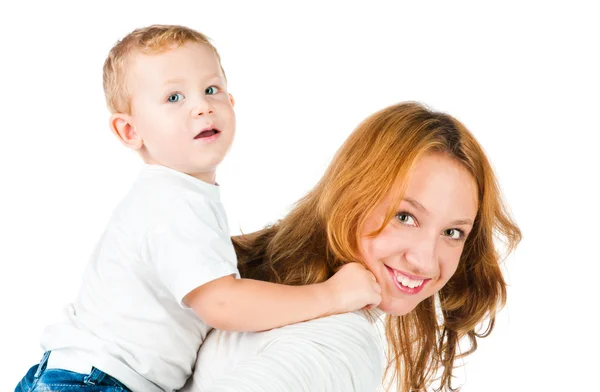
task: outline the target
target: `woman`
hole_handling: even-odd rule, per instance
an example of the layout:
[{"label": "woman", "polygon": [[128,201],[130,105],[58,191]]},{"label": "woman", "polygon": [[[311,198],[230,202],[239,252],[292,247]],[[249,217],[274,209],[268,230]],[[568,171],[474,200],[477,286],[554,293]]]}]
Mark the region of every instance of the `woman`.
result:
[{"label": "woman", "polygon": [[[521,234],[503,204],[493,171],[482,148],[468,130],[452,116],[431,111],[416,103],[404,103],[389,107],[369,117],[357,128],[340,149],[321,181],[284,219],[260,232],[234,239],[242,276],[281,283],[298,285],[324,281],[347,262],[359,260],[375,275],[382,289],[382,301],[377,310],[333,316],[259,333],[235,333],[213,332],[200,350],[194,375],[188,384],[188,390],[208,392],[227,391],[375,391],[385,377],[399,391],[423,391],[439,376],[442,388],[450,390],[455,360],[476,350],[478,337],[485,337],[492,331],[497,310],[506,302],[506,285],[499,266],[500,258],[492,240],[496,237],[504,239],[509,252],[519,243]],[[386,359],[374,322],[379,311],[386,313],[385,330],[388,347]],[[459,355],[458,344],[464,337],[470,342],[470,350]],[[487,327],[481,335],[474,330],[487,319]]]}]

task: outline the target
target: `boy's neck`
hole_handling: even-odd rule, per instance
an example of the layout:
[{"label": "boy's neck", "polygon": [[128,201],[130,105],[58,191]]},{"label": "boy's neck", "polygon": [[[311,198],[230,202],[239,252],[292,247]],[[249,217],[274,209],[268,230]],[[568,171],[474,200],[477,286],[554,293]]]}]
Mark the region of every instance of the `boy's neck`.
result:
[{"label": "boy's neck", "polygon": [[151,165],[162,166],[181,173],[195,178],[208,184],[218,186],[216,182],[216,171],[214,170],[206,172],[198,172],[192,173],[184,172],[157,162],[144,160],[146,164]]},{"label": "boy's neck", "polygon": [[156,165],[160,166],[167,167],[172,170],[174,170],[192,177],[211,185],[217,185],[217,174],[216,170],[212,170],[204,172],[198,172],[190,173],[179,170],[173,167],[168,166],[156,161],[151,157],[147,154],[140,152],[141,157],[144,162],[148,165]]},{"label": "boy's neck", "polygon": [[212,172],[204,173],[185,173],[202,181],[212,185],[217,185],[216,180],[216,173],[217,172],[213,171]]}]

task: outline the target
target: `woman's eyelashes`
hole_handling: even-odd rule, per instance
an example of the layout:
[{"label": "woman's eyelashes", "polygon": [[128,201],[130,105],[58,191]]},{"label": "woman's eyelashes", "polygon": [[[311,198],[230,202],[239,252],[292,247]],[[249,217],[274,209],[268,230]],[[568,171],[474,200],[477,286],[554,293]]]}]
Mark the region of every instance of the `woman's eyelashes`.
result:
[{"label": "woman's eyelashes", "polygon": [[403,211],[399,211],[401,212],[396,213],[395,218],[401,223],[405,225],[414,226],[416,226],[416,221],[415,217],[411,214],[407,212]]},{"label": "woman's eyelashes", "polygon": [[465,237],[465,233],[462,229],[453,228],[451,229],[444,230],[444,235],[455,241],[464,241]]},{"label": "woman's eyelashes", "polygon": [[[408,226],[418,226],[416,218],[410,213],[403,211],[401,211],[395,214],[395,218],[402,224]],[[466,236],[464,231],[460,229],[456,228],[451,228],[443,231],[442,234],[452,240],[457,241],[464,241]]]}]

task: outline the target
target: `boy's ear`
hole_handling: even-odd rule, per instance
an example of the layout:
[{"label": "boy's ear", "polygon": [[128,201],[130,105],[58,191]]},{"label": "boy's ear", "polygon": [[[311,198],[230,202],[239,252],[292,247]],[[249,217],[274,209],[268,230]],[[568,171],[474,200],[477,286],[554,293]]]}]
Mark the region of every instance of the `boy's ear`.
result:
[{"label": "boy's ear", "polygon": [[111,116],[109,125],[112,131],[126,147],[130,148],[133,150],[139,150],[143,145],[143,141],[140,135],[136,132],[132,122],[131,116],[123,113],[116,113]]},{"label": "boy's ear", "polygon": [[232,94],[229,94],[229,99],[233,107],[234,105],[235,107],[235,102],[234,98]]}]

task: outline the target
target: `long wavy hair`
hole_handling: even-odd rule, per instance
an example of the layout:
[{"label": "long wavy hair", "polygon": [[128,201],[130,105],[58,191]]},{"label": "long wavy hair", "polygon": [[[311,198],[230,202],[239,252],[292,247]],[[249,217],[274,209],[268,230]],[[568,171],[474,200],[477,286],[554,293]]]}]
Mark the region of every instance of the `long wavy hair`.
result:
[{"label": "long wavy hair", "polygon": [[[457,271],[437,294],[439,302],[432,296],[422,302],[411,312],[402,316],[386,316],[385,325],[389,360],[385,376],[402,392],[424,391],[438,379],[439,391],[451,390],[455,360],[476,351],[477,339],[488,336],[493,329],[496,313],[506,302],[506,284],[500,267],[501,253],[494,242],[495,238],[503,241],[507,252],[512,251],[521,239],[521,233],[504,204],[495,175],[483,149],[466,127],[450,115],[430,110],[419,103],[407,102],[388,107],[370,116],[356,128],[339,150],[319,183],[297,203],[288,215],[274,224],[258,232],[233,238],[242,277],[293,285],[303,285],[325,281],[346,263],[359,260],[359,239],[365,221],[389,192],[393,192],[399,202],[409,176],[419,158],[430,153],[443,153],[461,163],[471,174],[477,183],[479,207],[472,231],[466,240]],[[460,354],[458,344],[463,338],[469,340],[470,348]],[[393,202],[379,233],[395,214]]]}]

